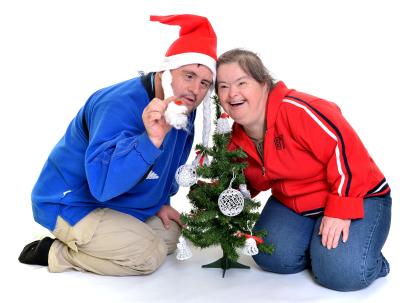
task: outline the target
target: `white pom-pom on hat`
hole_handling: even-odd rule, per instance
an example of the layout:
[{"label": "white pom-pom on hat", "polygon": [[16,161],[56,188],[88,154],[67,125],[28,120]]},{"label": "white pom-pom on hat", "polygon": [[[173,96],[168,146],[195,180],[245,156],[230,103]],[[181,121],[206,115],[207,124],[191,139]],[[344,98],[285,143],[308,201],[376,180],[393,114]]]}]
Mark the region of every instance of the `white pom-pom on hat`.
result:
[{"label": "white pom-pom on hat", "polygon": [[175,100],[177,101],[170,102],[165,113],[165,116],[166,122],[172,126],[177,129],[182,129],[186,128],[188,122],[188,118],[187,114],[188,110],[186,106],[179,100]]}]

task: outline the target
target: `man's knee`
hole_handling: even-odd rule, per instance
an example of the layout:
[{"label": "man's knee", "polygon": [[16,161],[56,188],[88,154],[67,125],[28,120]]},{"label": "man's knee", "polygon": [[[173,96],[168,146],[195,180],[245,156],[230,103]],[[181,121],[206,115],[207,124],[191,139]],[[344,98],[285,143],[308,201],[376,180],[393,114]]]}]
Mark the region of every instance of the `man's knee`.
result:
[{"label": "man's knee", "polygon": [[163,240],[167,248],[167,254],[170,254],[174,252],[176,248],[177,242],[178,244],[178,239],[181,233],[181,228],[175,221],[171,220],[170,221],[170,226],[167,230],[159,217],[154,216],[150,218],[145,222],[163,239]]},{"label": "man's knee", "polygon": [[130,262],[130,267],[139,274],[150,274],[157,270],[163,263],[167,255],[167,246],[161,238],[157,236],[154,240],[154,245],[149,247],[147,251],[143,253],[140,253],[132,257]]}]

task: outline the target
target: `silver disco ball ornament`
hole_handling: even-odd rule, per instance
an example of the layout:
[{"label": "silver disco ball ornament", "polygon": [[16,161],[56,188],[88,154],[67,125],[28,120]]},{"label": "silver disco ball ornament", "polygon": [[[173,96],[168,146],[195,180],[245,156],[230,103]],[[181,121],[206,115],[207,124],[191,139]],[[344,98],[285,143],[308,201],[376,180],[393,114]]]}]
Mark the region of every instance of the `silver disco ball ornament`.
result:
[{"label": "silver disco ball ornament", "polygon": [[228,216],[235,216],[241,213],[244,207],[244,198],[241,192],[237,190],[230,188],[226,189],[228,190],[223,191],[220,195],[218,199],[218,203],[220,211],[225,215]]},{"label": "silver disco ball ornament", "polygon": [[197,178],[196,169],[194,165],[189,164],[185,164],[185,165],[180,166],[176,172],[175,178],[177,182],[180,186],[187,187],[189,187],[197,183]]}]

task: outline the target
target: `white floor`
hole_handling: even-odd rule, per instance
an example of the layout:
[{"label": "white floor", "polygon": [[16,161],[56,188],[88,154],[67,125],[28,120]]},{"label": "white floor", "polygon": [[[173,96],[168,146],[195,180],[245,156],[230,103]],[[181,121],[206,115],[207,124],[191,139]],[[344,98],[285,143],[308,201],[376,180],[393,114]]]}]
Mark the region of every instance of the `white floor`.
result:
[{"label": "white floor", "polygon": [[[249,270],[229,269],[223,279],[221,269],[202,269],[201,265],[207,264],[221,257],[220,249],[215,247],[202,250],[192,247],[193,257],[186,261],[177,261],[174,255],[168,256],[166,262],[153,275],[134,277],[108,277],[73,271],[62,273],[49,273],[46,267],[24,265],[17,262],[17,258],[23,246],[35,238],[45,234],[45,230],[31,221],[30,210],[25,209],[28,203],[19,203],[18,208],[14,205],[5,206],[7,215],[0,221],[3,238],[0,252],[3,265],[0,273],[2,278],[0,296],[0,302],[87,302],[91,300],[95,302],[214,302],[375,302],[393,302],[399,295],[409,299],[403,302],[414,302],[413,283],[413,249],[410,245],[412,232],[408,224],[409,216],[406,215],[404,202],[397,202],[394,211],[394,219],[389,238],[384,248],[384,253],[391,263],[391,273],[385,278],[378,279],[368,288],[361,291],[345,293],[328,290],[316,284],[308,272],[291,275],[281,275],[268,273],[259,269],[250,257],[242,256],[239,262],[251,266]],[[21,207],[21,214],[14,213],[11,209],[17,211]],[[19,200],[24,194],[17,194]],[[15,232],[7,232],[15,228]]]},{"label": "white floor", "polygon": [[370,287],[363,291],[348,293],[340,293],[322,288],[315,283],[308,272],[304,272],[293,275],[280,275],[264,272],[257,268],[252,259],[244,256],[240,259],[241,263],[251,266],[250,270],[234,269],[229,269],[223,279],[221,269],[202,269],[201,265],[208,263],[217,259],[220,255],[219,249],[211,248],[204,251],[194,250],[194,255],[192,259],[185,261],[177,261],[174,255],[170,255],[167,260],[159,270],[152,275],[136,277],[107,277],[73,271],[57,274],[49,273],[45,267],[33,266],[28,266],[16,263],[15,254],[11,260],[13,273],[3,274],[3,284],[1,297],[8,295],[16,302],[24,302],[30,298],[30,302],[87,302],[91,300],[98,302],[272,302],[384,302],[393,300],[403,289],[399,290],[399,276],[395,268],[387,278],[379,279]]}]

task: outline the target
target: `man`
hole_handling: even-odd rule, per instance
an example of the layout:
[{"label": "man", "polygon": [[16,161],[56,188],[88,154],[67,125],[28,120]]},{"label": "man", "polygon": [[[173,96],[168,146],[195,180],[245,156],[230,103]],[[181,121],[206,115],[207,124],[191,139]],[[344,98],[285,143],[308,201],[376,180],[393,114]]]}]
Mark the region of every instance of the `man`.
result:
[{"label": "man", "polygon": [[[204,100],[209,101],[215,72],[216,54],[216,36],[208,20],[203,17],[192,15],[172,15],[168,16],[151,16],[150,20],[181,27],[179,38],[171,45],[158,72],[147,74],[97,91],[88,100],[70,124],[65,134],[52,151],[32,192],[32,204],[35,221],[50,230],[57,239],[47,238],[26,245],[19,257],[19,261],[27,264],[48,265],[50,272],[62,272],[70,268],[105,275],[138,275],[152,273],[160,266],[167,254],[174,251],[180,232],[180,214],[170,206],[170,197],[178,192],[178,186],[174,178],[177,168],[186,162],[192,146],[194,136],[193,127],[197,106]],[[168,103],[179,98],[189,111],[187,131],[174,129],[166,121],[164,116]],[[174,96],[165,94],[172,89]]]}]

